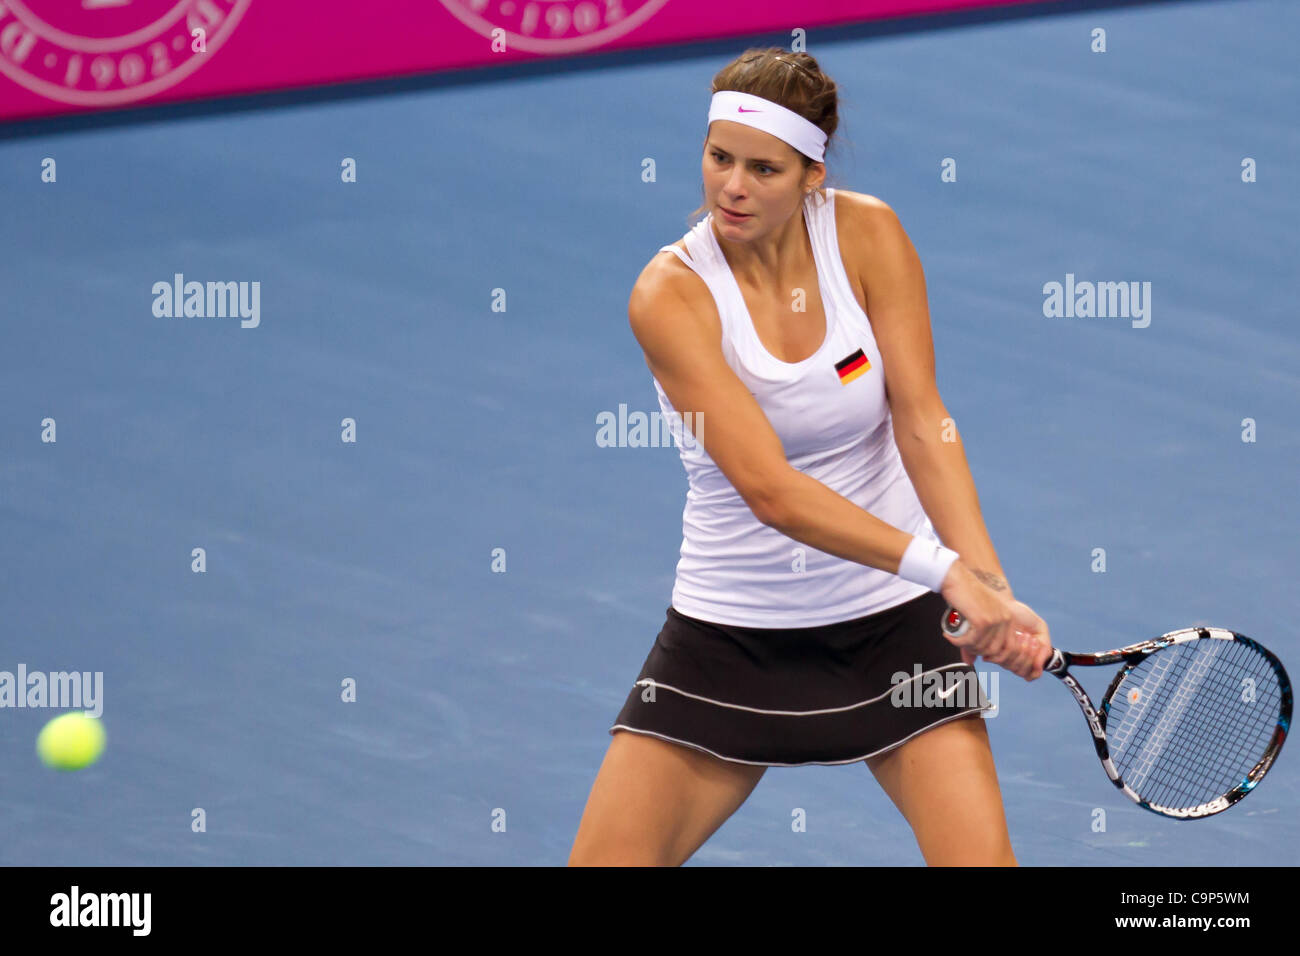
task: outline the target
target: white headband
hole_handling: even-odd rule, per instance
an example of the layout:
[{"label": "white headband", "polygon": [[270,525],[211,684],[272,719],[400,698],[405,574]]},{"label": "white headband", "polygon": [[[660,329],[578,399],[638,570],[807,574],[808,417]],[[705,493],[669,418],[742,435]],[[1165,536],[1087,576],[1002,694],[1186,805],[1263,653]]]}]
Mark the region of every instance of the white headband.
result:
[{"label": "white headband", "polygon": [[727,90],[713,93],[708,118],[709,123],[720,119],[747,125],[775,136],[815,161],[822,162],[827,135],[814,124],[798,114],[776,103],[750,94]]}]

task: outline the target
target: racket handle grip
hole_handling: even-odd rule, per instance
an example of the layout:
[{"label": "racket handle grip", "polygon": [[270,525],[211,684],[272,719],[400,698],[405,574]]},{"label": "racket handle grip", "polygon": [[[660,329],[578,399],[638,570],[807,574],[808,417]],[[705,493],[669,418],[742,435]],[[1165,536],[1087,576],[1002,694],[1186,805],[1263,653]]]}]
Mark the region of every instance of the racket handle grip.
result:
[{"label": "racket handle grip", "polygon": [[961,637],[970,630],[970,622],[958,611],[949,605],[942,619],[941,625],[945,634],[954,637]]},{"label": "racket handle grip", "polygon": [[[958,611],[949,605],[940,623],[944,633],[952,637],[961,637],[970,630],[970,622]],[[1052,648],[1049,657],[1043,664],[1044,671],[1055,673],[1063,671],[1066,663],[1066,657],[1057,648]]]}]

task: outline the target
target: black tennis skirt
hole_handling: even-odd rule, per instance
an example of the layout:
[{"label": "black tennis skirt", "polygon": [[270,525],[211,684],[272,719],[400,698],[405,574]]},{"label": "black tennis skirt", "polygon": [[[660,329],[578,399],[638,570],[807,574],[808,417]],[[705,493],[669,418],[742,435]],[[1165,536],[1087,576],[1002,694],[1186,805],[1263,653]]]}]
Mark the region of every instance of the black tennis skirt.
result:
[{"label": "black tennis skirt", "polygon": [[930,728],[969,714],[992,709],[973,667],[962,662],[960,650],[942,635],[939,624],[947,606],[942,595],[929,590],[918,598],[867,616],[822,626],[774,629],[717,624],[686,616],[671,607],[635,684],[609,732],[630,731],[685,745],[733,762],[774,766],[849,763],[885,752]]}]

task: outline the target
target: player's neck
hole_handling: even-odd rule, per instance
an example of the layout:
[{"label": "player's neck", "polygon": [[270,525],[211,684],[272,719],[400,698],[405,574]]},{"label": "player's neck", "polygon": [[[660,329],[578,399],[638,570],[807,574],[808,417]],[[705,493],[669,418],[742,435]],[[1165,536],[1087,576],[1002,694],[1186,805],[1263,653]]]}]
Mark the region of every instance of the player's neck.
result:
[{"label": "player's neck", "polygon": [[710,225],[737,284],[759,290],[771,289],[784,290],[783,295],[789,295],[789,283],[800,281],[814,265],[809,237],[801,208],[797,208],[784,225],[770,234],[750,240],[740,241],[726,238],[719,233],[717,218]]}]

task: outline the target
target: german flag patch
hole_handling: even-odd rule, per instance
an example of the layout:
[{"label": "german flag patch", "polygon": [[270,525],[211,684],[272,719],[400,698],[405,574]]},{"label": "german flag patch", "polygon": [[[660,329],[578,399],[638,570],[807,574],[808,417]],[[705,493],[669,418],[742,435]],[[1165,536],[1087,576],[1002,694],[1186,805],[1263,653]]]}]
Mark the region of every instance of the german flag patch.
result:
[{"label": "german flag patch", "polygon": [[871,368],[870,363],[860,348],[849,356],[837,362],[835,366],[842,385],[846,385],[862,375]]}]

